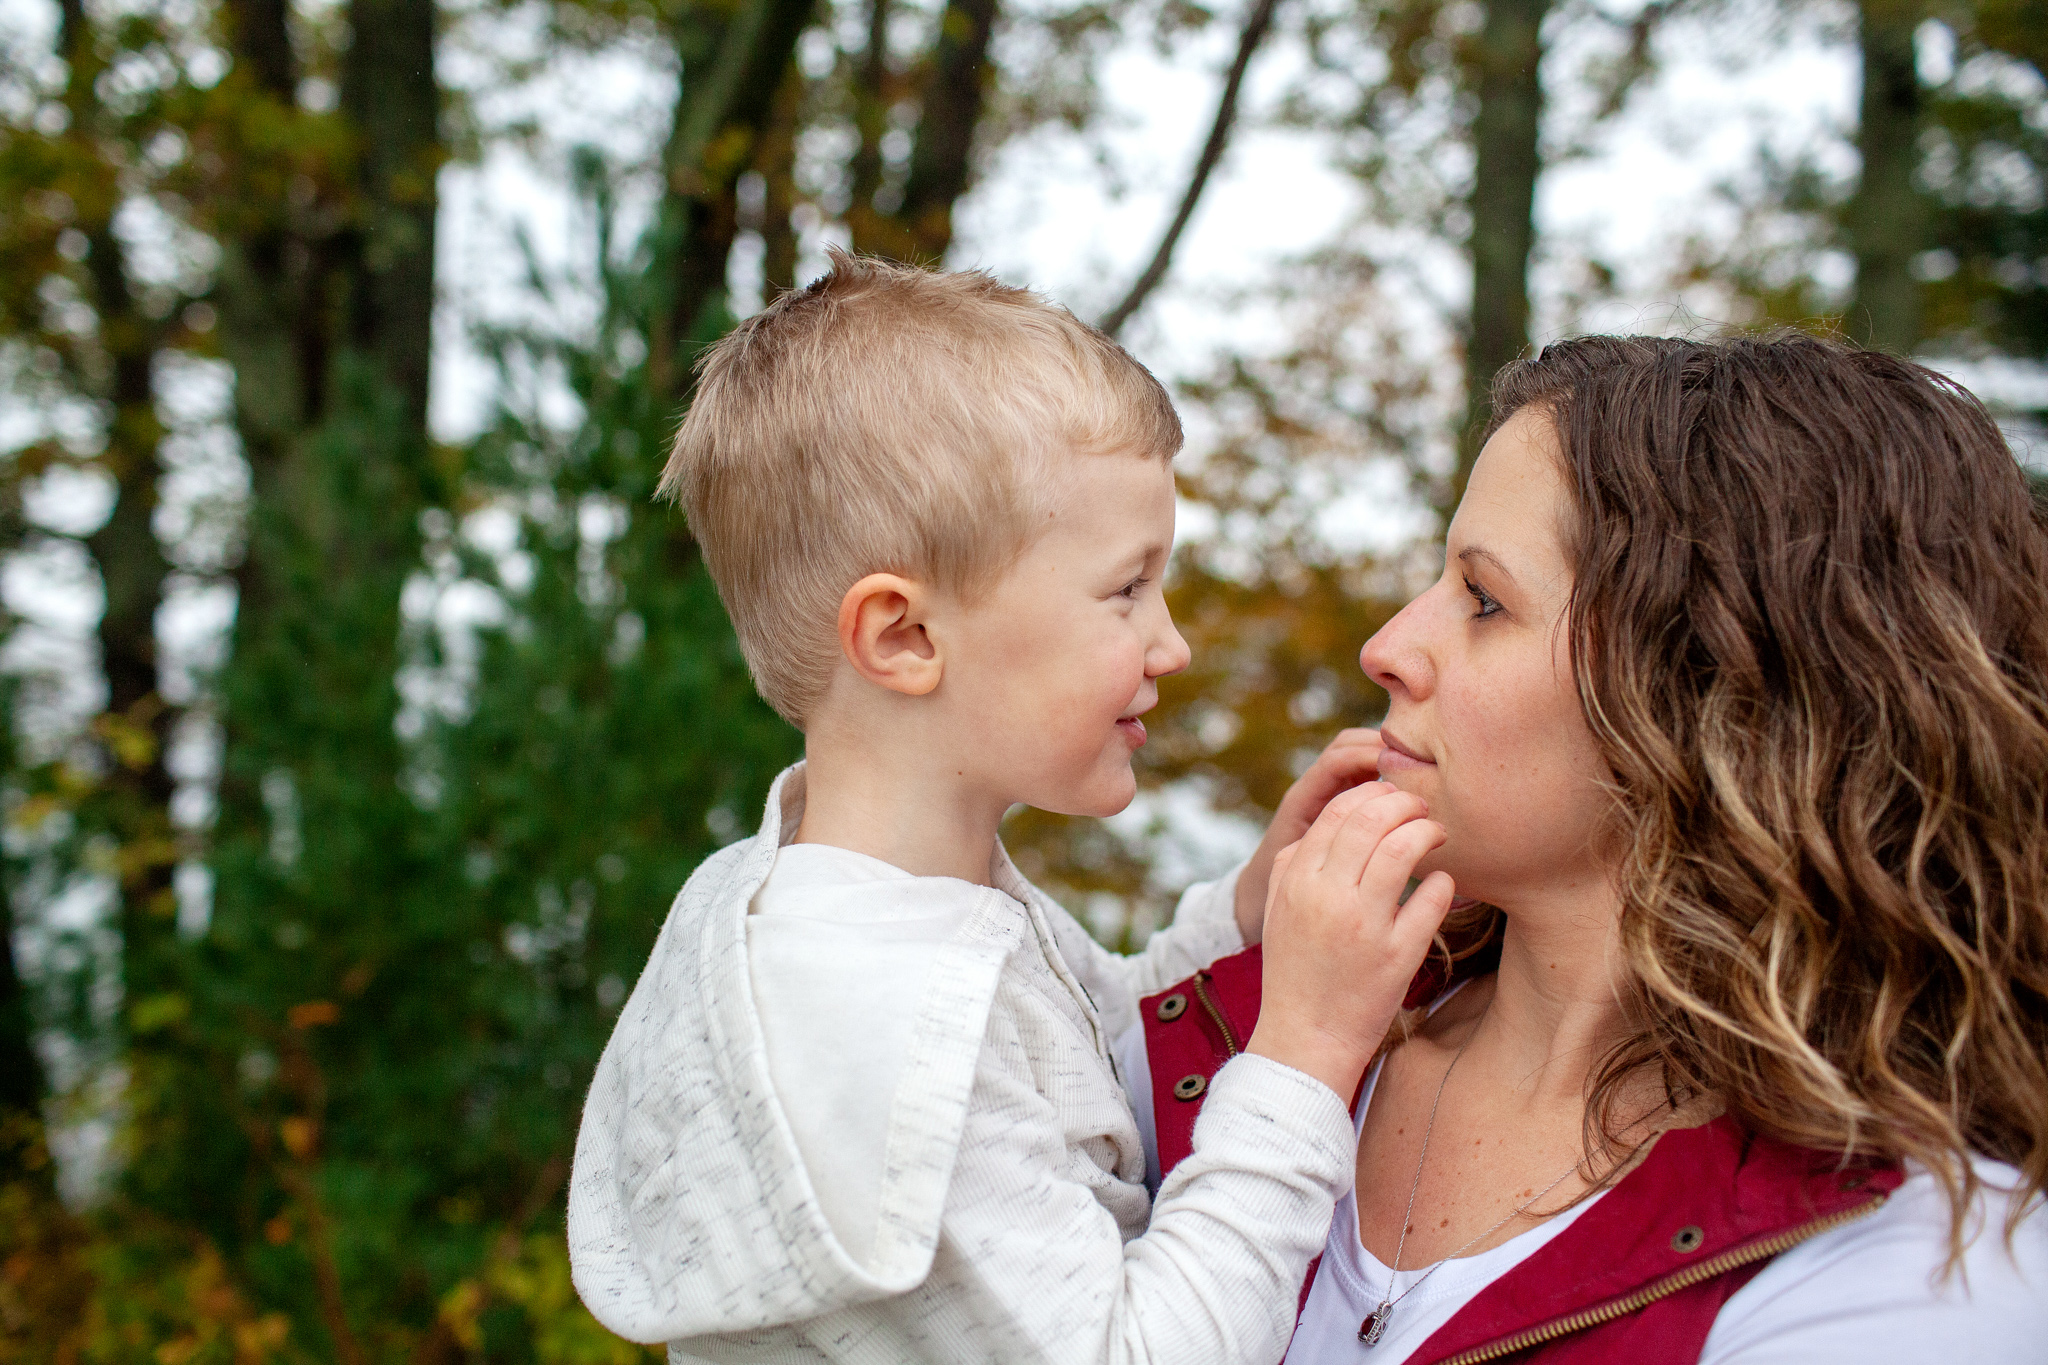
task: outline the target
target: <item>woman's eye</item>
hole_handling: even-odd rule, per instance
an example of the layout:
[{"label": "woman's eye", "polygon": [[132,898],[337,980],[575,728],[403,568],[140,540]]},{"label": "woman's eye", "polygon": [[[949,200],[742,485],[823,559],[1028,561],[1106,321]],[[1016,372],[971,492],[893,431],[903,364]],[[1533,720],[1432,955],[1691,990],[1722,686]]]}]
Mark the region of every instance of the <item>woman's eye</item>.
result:
[{"label": "woman's eye", "polygon": [[1478,608],[1474,618],[1483,619],[1492,616],[1501,610],[1500,604],[1481,588],[1468,579],[1464,579],[1464,586],[1475,602]]}]

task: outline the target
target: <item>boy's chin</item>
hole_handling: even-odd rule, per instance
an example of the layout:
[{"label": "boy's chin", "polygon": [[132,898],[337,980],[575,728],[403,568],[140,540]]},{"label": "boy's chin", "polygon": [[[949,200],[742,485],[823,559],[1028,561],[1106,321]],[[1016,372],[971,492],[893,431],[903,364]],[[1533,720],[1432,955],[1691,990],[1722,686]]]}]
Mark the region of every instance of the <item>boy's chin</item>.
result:
[{"label": "boy's chin", "polygon": [[1118,772],[1098,771],[1082,782],[1073,785],[1050,801],[1035,801],[1028,803],[1053,813],[1078,817],[1105,818],[1118,814],[1127,808],[1135,797],[1138,785],[1127,761]]}]

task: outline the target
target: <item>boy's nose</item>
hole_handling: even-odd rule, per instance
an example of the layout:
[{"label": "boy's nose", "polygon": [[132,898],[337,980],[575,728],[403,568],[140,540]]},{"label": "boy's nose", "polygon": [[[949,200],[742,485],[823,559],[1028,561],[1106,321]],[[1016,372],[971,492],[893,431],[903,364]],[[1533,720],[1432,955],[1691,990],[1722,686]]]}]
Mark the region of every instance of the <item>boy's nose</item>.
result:
[{"label": "boy's nose", "polygon": [[1147,677],[1159,677],[1177,673],[1186,669],[1191,661],[1191,650],[1169,617],[1165,620],[1163,634],[1147,653]]}]

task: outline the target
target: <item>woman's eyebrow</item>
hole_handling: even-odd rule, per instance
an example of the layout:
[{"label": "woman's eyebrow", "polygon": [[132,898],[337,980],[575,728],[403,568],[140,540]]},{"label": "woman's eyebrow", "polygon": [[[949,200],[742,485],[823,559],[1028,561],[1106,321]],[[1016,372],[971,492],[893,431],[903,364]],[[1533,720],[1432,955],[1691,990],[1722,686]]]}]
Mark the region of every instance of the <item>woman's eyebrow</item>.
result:
[{"label": "woman's eyebrow", "polygon": [[1457,559],[1461,562],[1476,560],[1484,560],[1511,582],[1515,582],[1515,576],[1500,558],[1484,548],[1470,547],[1459,552]]}]

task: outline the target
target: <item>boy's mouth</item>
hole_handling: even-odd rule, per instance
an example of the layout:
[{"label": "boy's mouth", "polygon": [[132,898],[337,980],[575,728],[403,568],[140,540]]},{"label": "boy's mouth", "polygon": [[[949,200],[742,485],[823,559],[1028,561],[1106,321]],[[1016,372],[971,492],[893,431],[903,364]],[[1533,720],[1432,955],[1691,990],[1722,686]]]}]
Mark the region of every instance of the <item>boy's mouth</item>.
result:
[{"label": "boy's mouth", "polygon": [[1118,718],[1116,726],[1135,746],[1141,746],[1146,742],[1147,732],[1141,719],[1135,716]]}]

